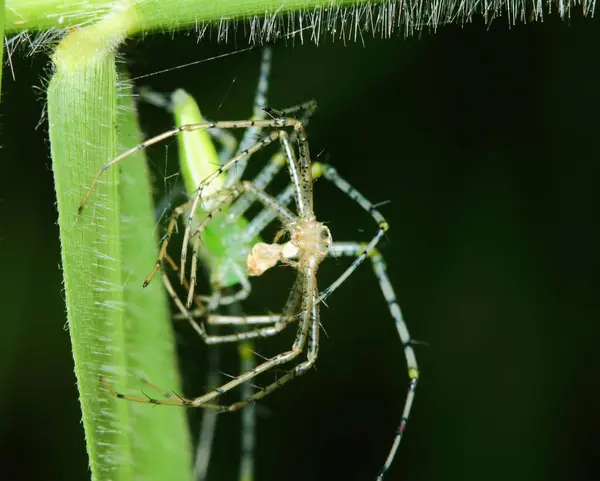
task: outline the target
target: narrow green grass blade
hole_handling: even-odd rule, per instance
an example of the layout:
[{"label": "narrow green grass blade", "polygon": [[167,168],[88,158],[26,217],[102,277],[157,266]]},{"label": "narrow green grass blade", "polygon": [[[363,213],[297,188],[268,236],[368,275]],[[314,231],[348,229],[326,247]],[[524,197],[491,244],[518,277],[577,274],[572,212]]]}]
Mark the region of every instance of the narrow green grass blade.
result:
[{"label": "narrow green grass blade", "polygon": [[125,364],[124,317],[124,299],[121,287],[122,261],[120,256],[119,235],[120,212],[116,189],[117,169],[107,173],[106,183],[98,189],[95,203],[83,218],[78,219],[76,213],[84,187],[97,169],[115,154],[116,94],[116,72],[112,55],[80,65],[58,67],[49,85],[48,94],[49,130],[59,214],[62,260],[68,320],[89,456],[93,479],[107,479],[126,480],[132,478],[131,443],[126,429],[131,425],[127,406],[114,400],[100,385],[100,374],[114,379],[113,373],[121,374]]},{"label": "narrow green grass blade", "polygon": [[[119,400],[110,395],[100,382],[100,376],[104,376],[120,390],[139,393],[141,369],[152,381],[165,384],[166,388],[177,389],[177,377],[167,312],[159,284],[143,291],[140,279],[154,263],[156,247],[148,181],[143,162],[133,158],[123,166],[121,178],[117,179],[119,168],[109,169],[87,208],[79,218],[77,208],[97,169],[114,156],[120,144],[136,143],[135,115],[129,99],[117,90],[117,74],[111,46],[118,44],[117,38],[99,39],[82,29],[74,32],[60,44],[53,58],[56,69],[48,88],[49,130],[58,204],[62,259],[68,320],[88,451],[93,480],[191,480],[189,446],[183,410],[153,407]],[[93,55],[81,55],[88,49]]]}]

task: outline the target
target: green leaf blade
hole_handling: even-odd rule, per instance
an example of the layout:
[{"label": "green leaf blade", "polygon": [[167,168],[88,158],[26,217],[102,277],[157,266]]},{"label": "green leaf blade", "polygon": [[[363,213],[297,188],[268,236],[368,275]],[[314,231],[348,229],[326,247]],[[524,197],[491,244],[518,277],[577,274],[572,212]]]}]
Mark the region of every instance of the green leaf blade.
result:
[{"label": "green leaf blade", "polygon": [[[147,375],[148,379],[169,389],[179,389],[168,311],[160,280],[143,290],[141,280],[156,260],[156,240],[148,176],[142,159],[127,159],[122,165],[106,171],[86,208],[79,217],[77,211],[84,194],[98,169],[114,157],[123,144],[135,144],[139,137],[130,92],[120,92],[117,87],[119,81],[111,47],[103,51],[94,50],[94,56],[80,56],[78,52],[89,50],[99,43],[97,35],[90,39],[86,28],[75,32],[62,42],[53,58],[56,68],[48,89],[49,129],[59,215],[62,260],[68,320],[88,451],[93,480],[154,480],[175,479],[187,481],[191,479],[190,443],[183,409],[138,404],[114,398],[100,381],[102,376],[117,389],[128,394],[141,395],[140,375]],[[92,33],[109,32],[111,36],[119,33],[113,29],[94,28]]]},{"label": "green leaf blade", "polygon": [[116,73],[113,60],[111,56],[78,68],[58,68],[49,85],[48,94],[49,129],[59,215],[62,260],[68,318],[87,445],[93,479],[109,479],[126,480],[132,477],[122,466],[131,466],[129,437],[121,428],[130,424],[126,406],[115,406],[111,395],[101,388],[100,376],[109,376],[116,366],[124,366],[123,314],[123,297],[121,289],[121,265],[119,249],[119,207],[116,188],[116,171],[110,172],[96,193],[97,202],[79,219],[76,214],[84,184],[91,179],[95,170],[114,154],[116,111]]}]

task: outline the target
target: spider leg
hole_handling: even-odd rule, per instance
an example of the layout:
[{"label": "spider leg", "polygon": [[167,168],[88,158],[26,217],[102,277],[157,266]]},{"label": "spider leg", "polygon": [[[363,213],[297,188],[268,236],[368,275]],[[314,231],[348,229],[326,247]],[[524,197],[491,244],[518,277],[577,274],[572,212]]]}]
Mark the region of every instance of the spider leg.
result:
[{"label": "spider leg", "polygon": [[[267,102],[268,81],[271,68],[272,50],[270,46],[263,47],[258,84],[253,103],[253,113],[251,118],[254,120],[260,120],[265,119],[266,114],[265,109]],[[262,127],[255,126],[245,130],[238,147],[238,153],[251,146],[262,133]],[[231,186],[240,181],[247,166],[248,157],[242,159],[228,176],[224,186]]]},{"label": "spider leg", "polygon": [[377,232],[370,242],[365,246],[360,253],[348,268],[329,286],[319,295],[319,302],[326,300],[364,261],[367,258],[389,228],[389,225],[384,217],[368,199],[355,189],[344,179],[337,173],[336,169],[329,165],[325,164],[315,163],[314,165],[321,168],[323,177],[332,182],[338,188],[356,202],[366,211],[371,215],[378,225]]},{"label": "spider leg", "polygon": [[179,218],[189,206],[191,202],[187,202],[178,206],[173,210],[164,239],[161,246],[157,260],[152,270],[143,283],[143,287],[147,287],[161,266],[165,258],[168,257],[167,250],[168,245]]},{"label": "spider leg", "polygon": [[179,310],[182,316],[207,344],[217,344],[242,341],[273,336],[283,330],[291,323],[297,321],[296,309],[302,296],[302,276],[298,276],[291,293],[281,314],[269,316],[224,316],[212,314],[208,316],[208,324],[250,325],[273,324],[267,327],[257,328],[232,334],[220,335],[208,335],[203,325],[197,322],[179,298],[166,274],[162,271],[163,282],[171,298]]},{"label": "spider leg", "polygon": [[[163,400],[157,399],[147,396],[135,396],[124,394],[119,392],[102,376],[100,380],[111,394],[116,398],[136,402],[156,405],[179,406],[184,406],[193,401],[176,395],[171,396],[167,399]],[[215,404],[204,404],[203,407],[209,409],[215,409],[220,411],[224,410],[222,406]]]},{"label": "spider leg", "polygon": [[307,119],[311,117],[314,112],[317,108],[317,102],[314,100],[310,100],[300,104],[282,109],[275,109],[268,107],[264,108],[265,112],[275,118],[294,116],[298,112],[304,112],[304,116],[301,116],[301,120],[305,123]]},{"label": "spider leg", "polygon": [[[191,238],[195,237],[193,249],[190,282],[186,306],[188,309],[193,301],[195,288],[197,279],[197,269],[198,257],[200,249],[200,243],[202,239],[202,234],[214,217],[220,214],[237,198],[244,193],[254,200],[259,202],[268,208],[276,212],[283,222],[294,222],[297,218],[291,211],[284,206],[278,203],[276,199],[263,191],[256,188],[251,182],[244,181],[231,188],[231,193],[227,197],[217,204],[194,231]],[[184,278],[183,265],[184,260],[182,256],[182,267],[180,277],[182,283]],[[189,224],[186,228],[186,232],[188,232]],[[184,244],[183,251],[187,251]]]},{"label": "spider leg", "polygon": [[[378,249],[372,249],[368,256],[371,261],[373,270],[378,280],[380,288],[387,303],[391,315],[394,320],[399,336],[404,348],[404,354],[408,370],[408,375],[410,382],[403,409],[400,424],[397,430],[392,447],[376,480],[381,481],[392,463],[402,439],[411,411],[419,378],[419,371],[409,332],[405,322],[392,285],[386,272],[386,264]],[[328,251],[328,256],[335,257],[348,256],[357,257],[361,256],[365,248],[364,244],[349,242],[335,242]]]},{"label": "spider leg", "polygon": [[274,382],[242,401],[232,404],[226,410],[230,412],[236,411],[256,402],[270,394],[274,391],[293,379],[307,372],[315,363],[318,356],[320,327],[319,318],[319,307],[315,296],[313,302],[310,329],[310,336],[307,356],[307,360],[297,365],[289,372]]},{"label": "spider leg", "polygon": [[[179,397],[162,400],[154,399],[149,397],[133,396],[120,393],[104,380],[103,382],[112,395],[118,398],[136,402],[153,404],[192,407],[199,407],[227,411],[231,410],[231,406],[213,404],[209,402],[231,390],[251,380],[262,373],[293,360],[301,354],[307,341],[309,330],[311,330],[311,338],[314,337],[314,327],[310,329],[314,324],[316,280],[316,268],[307,264],[298,274],[298,280],[294,286],[299,286],[300,308],[299,316],[300,321],[294,342],[290,350],[274,356],[250,370],[243,373],[219,387],[201,396],[191,399]],[[193,324],[197,326],[204,340],[208,342],[214,339],[222,338],[228,336],[207,336],[203,328],[192,320]],[[298,298],[298,293],[292,292],[287,303]],[[311,340],[311,345],[317,345]]]},{"label": "spider leg", "polygon": [[212,314],[207,317],[207,324],[212,325],[223,325],[244,326],[269,325],[269,327],[257,328],[244,331],[240,331],[233,334],[218,336],[213,336],[205,341],[209,344],[216,344],[226,342],[235,342],[267,337],[278,334],[290,324],[298,320],[297,308],[302,296],[302,289],[301,277],[299,277],[293,288],[283,309],[281,314],[271,315],[220,315]]},{"label": "spider leg", "polygon": [[[254,217],[249,223],[242,237],[242,242],[248,244],[260,234],[277,216],[275,211],[265,208]],[[294,195],[294,188],[292,184],[288,184],[275,198],[278,204],[286,206],[290,203]],[[312,169],[312,176],[314,180],[322,175],[322,170],[319,164],[313,164]]]},{"label": "spider leg", "polygon": [[[192,317],[207,317],[205,322],[209,325],[222,326],[248,326],[276,324],[276,323],[281,321],[282,315],[278,314],[268,315],[223,315],[213,314],[206,316],[206,310],[197,309],[188,311]],[[186,315],[180,313],[174,315],[174,319],[177,320],[187,319]]]},{"label": "spider leg", "polygon": [[[193,317],[197,317],[206,316],[207,312],[212,312],[220,306],[227,306],[245,300],[251,292],[252,288],[244,269],[238,266],[235,262],[231,261],[229,266],[237,281],[233,285],[239,284],[241,288],[232,294],[222,294],[223,289],[231,290],[217,283],[212,286],[213,294],[209,295],[194,295],[194,302],[198,307],[193,310],[188,310]],[[175,272],[179,272],[179,267],[175,261],[166,253],[165,258],[170,266]],[[175,320],[184,319],[185,317],[181,313],[173,315]],[[183,287],[189,290],[189,283],[184,279]],[[208,304],[205,307],[204,303]]]},{"label": "spider leg", "polygon": [[[252,184],[258,189],[265,190],[270,183],[285,164],[286,160],[285,156],[281,153],[276,153],[261,170],[253,180],[252,178]],[[255,200],[246,195],[242,195],[231,207],[227,215],[227,221],[232,222],[243,215]]]},{"label": "spider leg", "polygon": [[[251,182],[259,189],[265,189],[286,162],[285,156],[281,152],[274,155],[269,162]],[[258,101],[258,92],[255,103],[255,116],[258,108],[264,113],[284,112],[295,113],[299,111],[305,111],[299,120],[305,126],[316,109],[317,105],[315,101],[310,101],[283,111],[277,111],[266,107],[266,99],[262,98],[262,103]],[[252,201],[243,196],[231,207],[229,215],[233,218],[242,215],[250,206]],[[295,131],[288,140],[292,143],[296,141]],[[287,202],[281,202],[286,205],[293,194],[293,190],[289,194]],[[245,236],[250,241],[254,236],[249,237]],[[266,227],[270,220],[263,225]],[[288,155],[288,149],[284,149]],[[294,189],[291,186],[287,189]],[[315,171],[313,169],[313,176]],[[256,232],[260,232],[261,229]]]},{"label": "spider leg", "polygon": [[[217,421],[218,412],[214,410],[204,410],[202,417],[202,422],[196,452],[196,457],[194,465],[194,481],[201,481],[205,479],[207,473],[212,450]],[[241,428],[241,438],[242,450],[240,464],[240,473],[244,473],[247,478],[240,478],[240,481],[251,481],[253,470],[253,459],[255,431],[255,409],[252,407],[242,413]],[[206,385],[210,390],[218,387],[220,383],[219,360],[219,349],[213,347],[209,352],[209,366]],[[251,341],[238,342],[238,349],[240,361],[240,372],[251,370],[253,366],[253,345]],[[226,307],[230,315],[241,315],[241,306],[237,303]],[[241,386],[241,395],[244,399],[252,394],[252,387],[249,383]],[[229,288],[222,288],[223,292],[228,293]]]},{"label": "spider leg", "polygon": [[306,134],[305,135],[303,124],[296,120],[294,127],[297,133],[297,140],[300,152],[300,162],[297,158],[287,133],[283,131],[280,136],[280,140],[287,158],[289,174],[292,181],[291,185],[294,191],[294,198],[299,218],[305,219],[314,218],[313,207],[312,184],[312,179]]},{"label": "spider leg", "polygon": [[[167,248],[180,216],[184,214],[186,210],[191,206],[191,200],[176,207],[172,212],[168,227],[160,248],[158,258],[152,270],[143,283],[143,287],[147,287],[160,268],[165,259],[166,258],[175,271],[178,269],[175,262],[167,255]],[[227,194],[232,195],[229,189],[223,189],[205,198],[208,200],[219,199]]]},{"label": "spider leg", "polygon": [[[200,244],[202,240],[202,233],[207,229],[209,224],[212,219],[220,214],[231,205],[232,202],[241,195],[242,191],[239,186],[235,186],[230,189],[222,189],[222,191],[226,191],[229,193],[211,209],[195,231],[190,239],[195,237],[193,248],[190,279],[186,307],[190,308],[194,299],[194,293],[197,281],[197,267],[200,250]],[[187,253],[187,248],[185,236],[184,237],[184,243],[182,247],[182,264],[180,272],[180,281],[183,285],[185,278],[185,260],[183,257],[183,252]],[[188,229],[189,223],[186,227],[186,235],[189,231]],[[216,307],[211,301],[211,308]],[[189,215],[195,214],[192,210]]]},{"label": "spider leg", "polygon": [[281,314],[267,315],[220,315],[212,314],[207,317],[206,323],[210,325],[222,325],[245,326],[273,324],[281,322],[283,317]]},{"label": "spider leg", "polygon": [[[239,468],[239,477],[240,481],[252,481],[254,470],[254,456],[256,441],[256,410],[255,406],[250,406],[241,413],[241,423],[240,444],[241,456]],[[239,359],[240,372],[244,372],[251,371],[256,364],[256,358],[254,352],[254,343],[251,341],[241,341],[237,347]],[[252,395],[255,390],[251,382],[242,385],[240,389],[240,395],[242,399],[246,399]],[[229,309],[232,315],[242,315],[240,304],[233,304]]]},{"label": "spider leg", "polygon": [[221,147],[218,153],[219,163],[222,165],[226,163],[234,154],[237,146],[237,140],[235,136],[227,130],[219,129],[209,129],[207,131],[209,135],[219,143]]},{"label": "spider leg", "polygon": [[[193,476],[195,481],[203,481],[206,477],[212,452],[213,444],[217,425],[218,411],[212,410],[206,410],[203,414],[194,464],[194,472]],[[219,371],[220,357],[218,349],[210,349],[208,352],[208,370],[206,380],[206,385],[208,389],[213,389],[219,385],[220,381],[220,373]]]},{"label": "spider leg", "polygon": [[[123,152],[99,169],[95,175],[79,206],[77,214],[81,215],[93,193],[97,184],[104,173],[111,168],[132,155],[160,142],[184,132],[213,129],[233,129],[250,128],[255,126],[277,128],[292,126],[296,127],[298,121],[293,118],[277,118],[277,119],[229,121],[211,122],[203,122],[192,124],[184,124],[174,128],[148,139],[133,147]],[[230,169],[240,160],[236,156],[219,169],[212,175],[208,176],[201,185],[202,187],[209,183],[222,173]],[[249,153],[248,149],[240,154],[241,158]],[[274,133],[270,137],[274,137],[271,141],[279,135]],[[195,200],[195,207],[197,207],[197,200]]]},{"label": "spider leg", "polygon": [[[299,287],[301,300],[299,317],[300,321],[294,342],[290,350],[275,356],[262,363],[251,370],[242,374],[215,390],[192,400],[192,407],[201,407],[204,403],[209,402],[241,384],[249,381],[258,375],[268,370],[291,361],[297,357],[303,350],[310,330],[312,339],[309,343],[309,347],[316,354],[318,347],[318,322],[315,322],[318,312],[315,307],[317,286],[316,281],[316,267],[308,262],[298,273],[298,280],[295,285]],[[268,386],[263,394],[263,390],[250,397],[251,401],[265,396],[277,388],[273,387],[270,391]],[[291,372],[302,373],[307,369],[306,363],[301,363]],[[231,405],[225,410],[232,411]],[[283,383],[275,382],[272,386]],[[293,292],[290,298],[295,297]]]},{"label": "spider leg", "polygon": [[[270,134],[238,154],[228,162],[216,170],[199,184],[196,190],[190,211],[188,215],[183,240],[181,258],[181,279],[183,279],[187,256],[187,248],[191,232],[191,226],[193,225],[198,205],[202,197],[203,191],[213,181],[220,175],[228,171],[236,165],[242,159],[250,156],[261,149],[270,144],[281,136],[284,131],[280,130],[274,130]],[[229,128],[251,127],[256,125],[261,126],[284,127],[288,125],[293,126],[298,122],[296,119],[288,118],[282,119],[249,121],[228,123]],[[294,166],[289,168],[296,168]]]},{"label": "spider leg", "polygon": [[220,285],[213,286],[213,290],[219,293],[219,297],[217,306],[224,306],[231,305],[244,300],[248,298],[251,292],[252,288],[251,284],[243,268],[233,261],[229,259],[225,261],[229,266],[231,270],[234,274],[238,284],[241,286],[238,290],[230,294],[229,293],[225,295],[221,294],[223,289]]}]

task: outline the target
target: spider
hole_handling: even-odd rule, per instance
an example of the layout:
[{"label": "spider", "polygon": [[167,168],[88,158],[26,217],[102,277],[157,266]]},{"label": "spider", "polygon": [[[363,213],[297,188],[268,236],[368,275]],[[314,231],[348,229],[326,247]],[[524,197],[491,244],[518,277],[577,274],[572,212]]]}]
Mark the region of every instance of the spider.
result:
[{"label": "spider", "polygon": [[[400,422],[392,447],[378,476],[380,481],[391,464],[402,438],[414,399],[419,373],[411,339],[386,271],[385,263],[376,246],[389,228],[385,218],[373,204],[342,178],[332,166],[312,162],[303,121],[292,116],[300,111],[315,107],[314,101],[282,110],[264,108],[270,119],[194,123],[182,125],[149,139],[119,155],[98,171],[79,208],[81,214],[103,172],[138,151],[181,133],[214,129],[270,128],[263,138],[244,149],[197,184],[192,200],[176,208],[163,242],[155,268],[147,281],[157,272],[166,256],[166,249],[179,216],[188,211],[181,256],[180,280],[184,281],[188,247],[193,242],[189,289],[186,304],[179,299],[167,277],[163,274],[165,286],[181,313],[208,345],[249,340],[275,335],[294,322],[298,324],[295,339],[289,350],[267,359],[256,367],[233,378],[221,386],[195,398],[187,398],[164,392],[165,400],[122,394],[105,382],[107,389],[117,398],[143,403],[213,409],[222,412],[236,411],[261,399],[311,368],[318,359],[320,319],[319,307],[368,257],[371,263],[403,344],[410,382]],[[278,218],[283,226],[271,244],[256,243],[248,257],[249,274],[260,275],[278,262],[288,264],[296,270],[296,280],[281,313],[270,315],[232,316],[208,313],[205,319],[208,325],[249,326],[250,330],[222,335],[210,335],[188,310],[194,301],[198,256],[202,235],[212,221],[230,208],[239,197],[258,202]],[[369,243],[334,242],[328,227],[316,219],[313,207],[313,171],[330,181],[369,214],[377,224],[377,231]],[[242,180],[214,188],[218,178],[249,159],[257,152],[276,141],[281,143],[291,182],[290,187],[276,199],[254,183]],[[218,403],[218,398],[229,391],[252,380],[261,373],[296,360],[306,350],[306,358],[277,380],[243,400],[226,405]],[[328,287],[319,293],[317,282],[318,269],[325,257],[353,256],[355,261]],[[196,225],[196,214],[201,202],[206,213],[205,218]],[[295,212],[286,207],[284,197],[289,194],[294,200]],[[294,133],[298,155],[288,133],[291,127]],[[280,243],[288,235],[289,241]],[[237,218],[229,211],[230,218]]]}]

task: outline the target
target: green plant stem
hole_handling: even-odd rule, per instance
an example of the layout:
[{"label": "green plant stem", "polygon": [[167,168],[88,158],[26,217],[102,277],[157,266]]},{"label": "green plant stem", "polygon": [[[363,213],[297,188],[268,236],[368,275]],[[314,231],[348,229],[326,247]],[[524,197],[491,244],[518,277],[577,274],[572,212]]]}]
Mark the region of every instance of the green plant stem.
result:
[{"label": "green plant stem", "polygon": [[[234,19],[269,13],[282,13],[331,6],[330,0],[162,0],[158,1],[154,0],[100,0],[85,2],[77,0],[68,1],[62,0],[6,0],[7,29],[10,33],[28,29],[41,30],[52,28],[64,28],[93,23],[121,9],[129,9],[136,18],[131,34],[160,30],[168,30],[186,28],[204,22],[217,22],[223,19]],[[335,6],[354,5],[365,3],[379,3],[372,0],[336,0]]]},{"label": "green plant stem", "polygon": [[143,290],[141,277],[155,262],[156,240],[152,234],[154,223],[147,172],[141,157],[106,172],[87,209],[78,217],[77,208],[95,173],[120,150],[138,142],[139,136],[130,92],[121,92],[113,53],[128,27],[126,19],[112,18],[109,22],[74,31],[61,42],[53,57],[55,71],[48,88],[49,131],[59,215],[62,260],[68,320],[88,451],[93,480],[191,480],[190,443],[183,409],[154,409],[152,405],[139,405],[114,398],[100,382],[101,375],[119,390],[138,393],[144,388],[138,378],[143,377],[169,389],[178,389],[178,380],[168,313],[160,281]]}]

